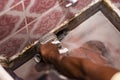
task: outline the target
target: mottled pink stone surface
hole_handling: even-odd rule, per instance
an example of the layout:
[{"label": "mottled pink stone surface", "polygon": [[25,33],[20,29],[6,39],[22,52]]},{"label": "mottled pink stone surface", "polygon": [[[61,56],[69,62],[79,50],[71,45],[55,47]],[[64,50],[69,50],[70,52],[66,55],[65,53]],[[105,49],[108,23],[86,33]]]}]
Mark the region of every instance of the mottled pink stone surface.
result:
[{"label": "mottled pink stone surface", "polygon": [[[66,2],[65,0],[0,0],[0,47],[0,55],[5,57],[10,57],[19,52],[21,52],[22,49],[37,40],[45,34],[54,28],[59,25],[67,19],[71,18],[73,17],[75,13],[79,12],[79,10],[80,10],[86,6],[91,3],[92,0],[77,0],[80,2],[74,6],[69,8],[65,8],[65,5],[62,4]],[[26,35],[26,39],[25,40],[24,35]],[[12,40],[16,40],[17,42],[12,41]],[[17,39],[16,37],[17,35]],[[26,44],[23,44],[24,43]]]}]

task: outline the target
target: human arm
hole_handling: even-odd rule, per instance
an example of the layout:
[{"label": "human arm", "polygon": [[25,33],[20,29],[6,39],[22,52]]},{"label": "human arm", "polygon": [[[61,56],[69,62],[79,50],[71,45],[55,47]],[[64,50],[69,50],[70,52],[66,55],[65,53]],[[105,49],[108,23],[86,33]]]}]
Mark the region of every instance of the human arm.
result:
[{"label": "human arm", "polygon": [[[111,77],[117,72],[119,71],[115,69],[110,67],[105,66],[101,66],[96,64],[92,62],[87,59],[75,58],[76,57],[64,56],[59,54],[57,46],[50,43],[46,43],[48,44],[41,45],[40,49],[41,51],[42,56],[45,62],[50,64],[54,65],[57,70],[62,74],[70,78],[85,80],[87,79],[98,80],[110,80]],[[82,49],[81,51],[83,52],[88,49],[82,48],[80,48]]]}]

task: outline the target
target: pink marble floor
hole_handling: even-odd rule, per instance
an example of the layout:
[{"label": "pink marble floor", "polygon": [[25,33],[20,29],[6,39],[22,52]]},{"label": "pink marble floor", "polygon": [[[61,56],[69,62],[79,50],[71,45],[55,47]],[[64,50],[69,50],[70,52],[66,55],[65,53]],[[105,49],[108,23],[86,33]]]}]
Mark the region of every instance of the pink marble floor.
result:
[{"label": "pink marble floor", "polygon": [[[80,2],[74,6],[69,8],[65,8],[65,4],[64,6],[65,0],[0,0],[0,47],[0,55],[3,57],[10,57],[19,52],[21,52],[22,49],[27,46],[34,42],[36,40],[37,40],[42,36],[54,28],[59,25],[64,21],[74,16],[74,14],[78,12],[80,10],[89,4],[90,4],[92,0],[77,0]],[[15,40],[16,42],[13,41]],[[21,42],[22,39],[22,44]],[[9,42],[10,41],[12,42]]]}]

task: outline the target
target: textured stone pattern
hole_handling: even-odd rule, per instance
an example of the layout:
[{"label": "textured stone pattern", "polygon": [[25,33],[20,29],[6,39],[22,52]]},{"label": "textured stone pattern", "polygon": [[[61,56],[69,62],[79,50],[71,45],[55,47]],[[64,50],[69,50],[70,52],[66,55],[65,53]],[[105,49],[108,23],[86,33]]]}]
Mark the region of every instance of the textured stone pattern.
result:
[{"label": "textured stone pattern", "polygon": [[42,36],[48,32],[52,29],[59,25],[64,21],[69,18],[73,17],[75,13],[76,13],[81,9],[88,5],[92,0],[79,0],[78,4],[77,4],[74,6],[69,8],[65,8],[65,0],[0,0],[0,53],[1,57],[10,57],[17,53],[22,51],[24,48],[32,43],[36,40],[37,40]]}]

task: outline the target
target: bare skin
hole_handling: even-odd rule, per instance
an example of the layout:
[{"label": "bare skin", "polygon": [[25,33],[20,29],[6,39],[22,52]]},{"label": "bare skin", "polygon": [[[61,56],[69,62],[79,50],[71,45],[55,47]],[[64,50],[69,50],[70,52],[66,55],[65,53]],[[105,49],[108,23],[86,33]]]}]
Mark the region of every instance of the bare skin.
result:
[{"label": "bare skin", "polygon": [[[58,50],[57,45],[54,45],[50,43],[46,43],[48,44],[41,45],[40,48],[41,54],[43,58],[43,59],[47,64],[51,64],[55,66],[55,67],[58,71],[59,72],[64,75],[70,78],[81,80],[110,80],[113,75],[117,72],[118,72],[120,71],[111,67],[99,65],[96,64],[87,59],[77,58],[69,56],[64,56],[59,54]],[[81,46],[81,50],[84,54],[84,50],[85,52],[89,49],[83,48]]]}]

